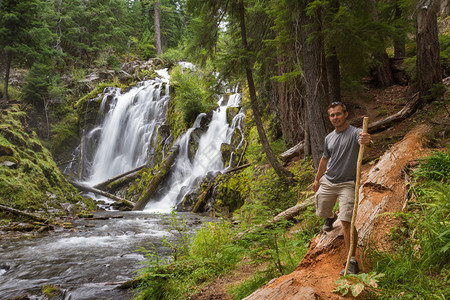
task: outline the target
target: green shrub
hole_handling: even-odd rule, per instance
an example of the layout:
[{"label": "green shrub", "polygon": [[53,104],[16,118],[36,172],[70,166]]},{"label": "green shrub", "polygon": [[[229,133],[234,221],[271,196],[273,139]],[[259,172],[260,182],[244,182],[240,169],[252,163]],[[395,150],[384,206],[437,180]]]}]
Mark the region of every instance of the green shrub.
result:
[{"label": "green shrub", "polygon": [[175,89],[175,96],[173,100],[175,104],[175,113],[181,113],[184,122],[188,127],[192,126],[197,116],[201,113],[210,111],[215,105],[216,98],[215,100],[209,88],[208,76],[204,75],[197,71],[192,71],[188,69],[184,70],[179,65],[172,70],[170,82]]},{"label": "green shrub", "polygon": [[440,181],[448,183],[450,182],[450,153],[439,152],[435,152],[430,156],[428,158],[424,159],[420,166],[419,170],[415,171],[415,175],[418,180],[435,181]]}]

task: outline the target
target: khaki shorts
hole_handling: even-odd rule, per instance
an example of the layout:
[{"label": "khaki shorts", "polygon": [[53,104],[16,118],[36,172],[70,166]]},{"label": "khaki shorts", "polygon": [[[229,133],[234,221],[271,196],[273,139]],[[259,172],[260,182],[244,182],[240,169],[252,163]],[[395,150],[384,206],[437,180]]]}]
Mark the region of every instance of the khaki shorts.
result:
[{"label": "khaki shorts", "polygon": [[353,211],[355,196],[355,181],[349,181],[341,183],[335,183],[337,184],[331,182],[323,176],[322,176],[319,182],[320,184],[318,191],[315,195],[316,209],[316,215],[323,218],[327,218],[331,215],[333,208],[338,198],[339,198],[339,219],[343,221],[351,222]]}]

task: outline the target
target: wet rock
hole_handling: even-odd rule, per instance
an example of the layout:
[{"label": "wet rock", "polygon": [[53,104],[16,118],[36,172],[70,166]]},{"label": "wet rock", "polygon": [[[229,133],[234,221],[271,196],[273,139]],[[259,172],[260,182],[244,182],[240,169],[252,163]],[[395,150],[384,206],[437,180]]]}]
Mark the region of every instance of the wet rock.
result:
[{"label": "wet rock", "polygon": [[230,145],[226,143],[222,143],[221,146],[222,161],[224,165],[224,166],[228,166],[228,165],[230,161],[232,152],[230,148]]},{"label": "wet rock", "polygon": [[114,209],[122,211],[131,211],[133,207],[128,202],[122,201],[117,201],[112,204],[112,205]]},{"label": "wet rock", "polygon": [[226,111],[227,119],[228,124],[232,124],[232,121],[237,114],[239,113],[240,109],[236,107],[227,107]]},{"label": "wet rock", "polygon": [[198,149],[199,143],[199,141],[203,133],[200,128],[197,128],[193,130],[190,136],[188,150],[188,157],[191,163],[194,161],[195,155]]},{"label": "wet rock", "polygon": [[8,156],[4,156],[0,157],[0,166],[5,166],[11,168],[15,168],[17,166],[18,162],[14,157]]}]

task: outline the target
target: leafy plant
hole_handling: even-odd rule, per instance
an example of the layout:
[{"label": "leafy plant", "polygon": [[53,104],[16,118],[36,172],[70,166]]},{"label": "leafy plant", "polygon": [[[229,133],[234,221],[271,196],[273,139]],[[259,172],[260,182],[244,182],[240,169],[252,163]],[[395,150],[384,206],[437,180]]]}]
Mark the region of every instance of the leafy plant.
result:
[{"label": "leafy plant", "polygon": [[435,152],[430,156],[423,160],[419,168],[415,173],[416,178],[420,180],[420,179],[430,181],[437,181],[450,182],[450,153],[439,152]]},{"label": "leafy plant", "polygon": [[369,290],[372,292],[376,292],[378,287],[378,280],[385,275],[381,273],[372,272],[370,273],[352,274],[342,277],[336,281],[337,288],[333,292],[341,294],[343,296],[347,295],[350,291],[355,298],[365,291]]},{"label": "leafy plant", "polygon": [[447,180],[444,176],[448,171],[448,154],[440,152],[434,152],[431,156],[423,160],[418,170],[414,173],[416,197],[408,203],[408,210],[394,214],[400,221],[398,226],[393,229],[391,236],[396,252],[388,252],[375,250],[372,259],[374,270],[380,273],[384,273],[385,277],[380,280],[380,284],[383,288],[382,295],[386,297],[395,297],[401,294],[404,298],[443,299],[450,297],[450,288],[448,284],[448,268],[450,264],[449,256],[450,244],[450,225],[447,220],[450,212],[450,187]]}]

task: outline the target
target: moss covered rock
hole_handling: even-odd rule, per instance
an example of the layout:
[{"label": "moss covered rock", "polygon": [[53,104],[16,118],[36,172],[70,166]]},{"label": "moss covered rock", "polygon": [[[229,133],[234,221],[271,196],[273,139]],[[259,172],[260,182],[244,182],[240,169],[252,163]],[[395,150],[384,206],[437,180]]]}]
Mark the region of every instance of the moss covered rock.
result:
[{"label": "moss covered rock", "polygon": [[[70,184],[66,180],[57,167],[50,152],[46,149],[36,137],[35,133],[29,131],[22,111],[18,107],[13,107],[0,116],[0,160],[14,163],[14,168],[10,165],[0,164],[0,204],[24,211],[38,211],[49,216],[58,211],[64,211],[62,203],[70,203],[88,209],[95,209],[93,202],[79,196],[78,191]],[[16,218],[14,215],[9,218]]]}]

